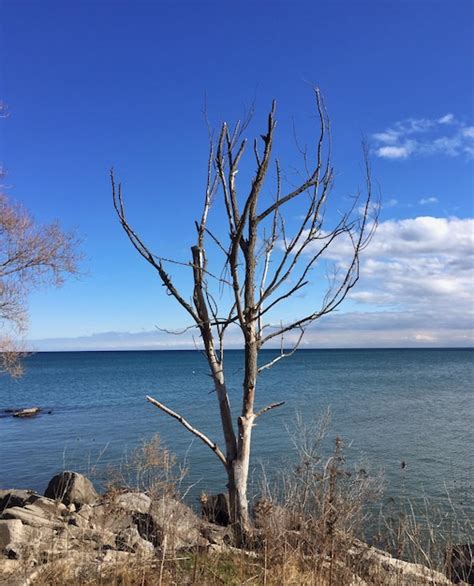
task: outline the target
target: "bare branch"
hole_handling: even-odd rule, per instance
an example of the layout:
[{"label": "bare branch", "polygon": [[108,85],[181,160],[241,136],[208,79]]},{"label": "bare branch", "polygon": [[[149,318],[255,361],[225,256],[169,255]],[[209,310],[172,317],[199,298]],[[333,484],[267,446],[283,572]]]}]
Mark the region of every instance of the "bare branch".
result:
[{"label": "bare branch", "polygon": [[225,456],[216,443],[211,441],[207,436],[195,428],[185,419],[179,414],[170,409],[155,399],[150,396],[146,396],[147,401],[148,401],[155,406],[172,417],[178,420],[186,429],[192,433],[202,441],[214,452],[226,469],[227,469],[227,462]]},{"label": "bare branch", "polygon": [[121,224],[129,239],[132,244],[142,257],[150,263],[157,271],[164,285],[168,291],[178,302],[192,317],[197,322],[199,322],[199,317],[188,302],[183,298],[175,287],[171,278],[165,270],[161,262],[156,260],[154,256],[131,227],[126,219],[122,193],[121,184],[116,188],[113,168],[110,172],[110,176],[112,188],[112,192],[113,204]]},{"label": "bare branch", "polygon": [[270,410],[277,408],[285,404],[285,401],[283,401],[279,402],[273,403],[267,406],[256,413],[255,418],[257,418],[259,417]]},{"label": "bare branch", "polygon": [[301,326],[300,330],[300,334],[296,342],[293,347],[289,352],[285,352],[283,348],[283,331],[281,334],[282,340],[281,345],[280,354],[272,360],[260,367],[259,366],[258,372],[259,374],[264,370],[272,367],[278,362],[283,359],[291,356],[295,353],[299,346],[301,342],[305,332]]}]

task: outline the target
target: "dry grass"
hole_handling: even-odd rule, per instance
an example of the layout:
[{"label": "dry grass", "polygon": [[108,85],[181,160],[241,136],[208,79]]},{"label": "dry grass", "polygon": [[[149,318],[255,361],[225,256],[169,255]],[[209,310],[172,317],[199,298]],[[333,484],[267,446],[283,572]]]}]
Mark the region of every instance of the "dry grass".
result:
[{"label": "dry grass", "polygon": [[144,441],[134,450],[130,453],[125,454],[119,466],[109,466],[106,471],[105,485],[108,491],[129,490],[144,492],[153,498],[158,498],[164,495],[177,498],[181,493],[180,489],[187,472],[186,465],[178,464],[176,456],[162,444],[159,434],[155,434],[150,440]]}]

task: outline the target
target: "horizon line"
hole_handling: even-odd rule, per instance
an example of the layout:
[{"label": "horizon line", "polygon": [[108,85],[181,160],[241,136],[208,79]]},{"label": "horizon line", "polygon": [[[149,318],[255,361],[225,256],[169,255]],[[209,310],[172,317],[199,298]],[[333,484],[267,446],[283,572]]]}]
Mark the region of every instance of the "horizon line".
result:
[{"label": "horizon line", "polygon": [[[295,353],[299,352],[316,350],[321,351],[348,350],[474,350],[474,345],[469,346],[380,346],[374,347],[370,346],[362,347],[306,347],[297,349]],[[109,349],[104,348],[100,349],[85,349],[63,350],[28,350],[25,354],[30,355],[48,353],[109,352],[197,352],[201,353],[205,350],[197,348],[119,348]],[[243,351],[243,348],[227,348],[224,352],[235,351]],[[259,351],[264,351],[281,350],[276,347],[274,348],[263,348]],[[293,348],[284,348],[285,353]]]}]

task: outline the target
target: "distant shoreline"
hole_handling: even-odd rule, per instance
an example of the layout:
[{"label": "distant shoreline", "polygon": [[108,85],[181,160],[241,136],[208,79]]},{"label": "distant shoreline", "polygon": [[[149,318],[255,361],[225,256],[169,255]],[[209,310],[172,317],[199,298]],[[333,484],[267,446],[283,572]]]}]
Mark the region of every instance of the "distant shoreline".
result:
[{"label": "distant shoreline", "polygon": [[[346,352],[348,351],[361,352],[375,351],[373,352],[386,351],[463,351],[467,350],[474,351],[474,346],[439,346],[419,347],[351,347],[329,348],[299,348],[297,352]],[[112,349],[104,348],[102,349],[80,349],[58,350],[37,350],[31,349],[27,351],[30,354],[76,353],[117,352],[180,352],[199,353],[203,350],[192,348],[116,348]],[[280,351],[279,347],[273,348],[264,348],[259,352],[271,352]],[[228,348],[224,352],[243,352],[243,348]]]}]

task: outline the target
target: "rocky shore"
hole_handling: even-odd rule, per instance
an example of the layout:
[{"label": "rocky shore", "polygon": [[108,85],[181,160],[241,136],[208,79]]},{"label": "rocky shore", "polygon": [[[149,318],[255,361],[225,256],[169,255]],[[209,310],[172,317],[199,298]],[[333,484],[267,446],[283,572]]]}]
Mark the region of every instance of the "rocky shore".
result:
[{"label": "rocky shore", "polygon": [[[147,580],[147,584],[167,584],[163,572],[164,563],[170,556],[175,560],[197,560],[196,556],[238,556],[250,559],[256,568],[262,562],[258,548],[245,552],[232,546],[232,533],[230,527],[215,523],[216,518],[222,522],[222,514],[200,516],[176,497],[164,494],[158,497],[128,490],[115,490],[99,496],[90,480],[76,472],[64,472],[51,479],[44,496],[28,490],[0,490],[0,584],[11,586],[42,584],[107,584],[124,583],[112,577],[119,566],[138,572],[141,567],[151,570],[157,581]],[[348,576],[346,584],[361,585],[367,584],[408,585],[446,585],[454,583],[442,574],[420,565],[404,562],[354,539],[347,551],[344,575]],[[215,583],[199,577],[195,568],[189,570],[188,580],[181,583],[200,584]],[[265,518],[256,519],[257,531],[262,530],[276,512],[268,510]],[[322,567],[331,564],[331,560],[322,560]],[[82,581],[86,567],[89,579]],[[262,584],[256,574],[254,584]],[[272,585],[271,578],[265,582]]]}]

